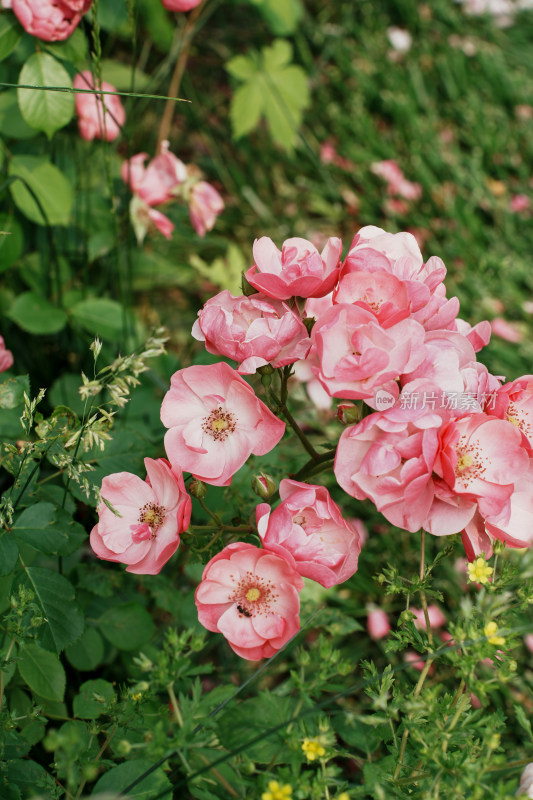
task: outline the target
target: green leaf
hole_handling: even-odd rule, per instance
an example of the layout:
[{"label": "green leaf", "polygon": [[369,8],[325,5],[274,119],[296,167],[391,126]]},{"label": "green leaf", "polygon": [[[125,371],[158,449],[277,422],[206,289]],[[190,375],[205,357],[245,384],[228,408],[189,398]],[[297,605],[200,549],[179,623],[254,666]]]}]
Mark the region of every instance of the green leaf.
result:
[{"label": "green leaf", "polygon": [[21,115],[17,99],[16,89],[4,91],[0,94],[0,134],[8,138],[21,139],[27,139],[32,138],[38,135],[38,131],[28,126]]},{"label": "green leaf", "polygon": [[[73,521],[68,514],[61,509],[57,509],[61,519],[58,525],[55,508],[52,503],[42,502],[33,505],[23,511],[14,524],[12,531],[18,543],[28,545],[47,555],[67,555],[74,551],[85,538],[83,527],[81,538],[76,526],[81,527]],[[73,542],[70,535],[69,523],[77,535]]]},{"label": "green leaf", "polygon": [[0,216],[0,273],[10,268],[21,256],[23,247],[23,236],[21,227],[12,213],[2,213]]},{"label": "green leaf", "polygon": [[[8,171],[10,176],[15,176],[21,179],[13,182],[9,187],[14,201],[21,212],[31,221],[41,225],[67,225],[69,222],[73,199],[72,187],[64,174],[45,157],[28,155],[16,155],[11,159]],[[44,215],[36,200],[34,194],[44,211]]]},{"label": "green leaf", "polygon": [[84,631],[84,616],[79,606],[75,600],[75,593],[72,584],[63,576],[52,570],[32,566],[25,569],[30,584],[36,594],[36,599],[42,609],[46,623],[42,626],[44,633],[41,637],[42,645],[54,648],[58,652],[78,638]]},{"label": "green leaf", "polygon": [[66,686],[66,677],[64,669],[57,655],[32,644],[26,644],[21,650],[18,668],[22,678],[34,693],[48,700],[59,701],[63,699]]},{"label": "green leaf", "polygon": [[26,292],[17,296],[7,315],[12,320],[21,328],[30,333],[40,335],[54,334],[63,329],[67,322],[66,312],[50,304],[46,299],[34,292]]},{"label": "green leaf", "polygon": [[[133,761],[129,761],[111,769],[98,780],[90,797],[105,793],[120,793],[145,772],[152,767],[152,761],[143,759],[137,759]],[[133,800],[151,800],[154,796],[163,800],[172,800],[172,785],[163,770],[159,768],[149,775],[128,792],[127,796]],[[108,799],[113,800],[113,794]]]},{"label": "green leaf", "polygon": [[[301,67],[291,64],[292,48],[288,41],[277,39],[270,47],[266,47],[252,59],[241,58],[236,64],[233,58],[228,65],[229,71],[244,81],[244,85],[237,90],[232,99],[230,112],[234,137],[239,138],[256,127],[263,114],[266,118],[272,138],[287,151],[291,151],[294,145],[297,131],[301,124],[304,109],[309,105],[310,97],[306,74]],[[248,70],[247,60],[256,66],[255,71]]]},{"label": "green leaf", "polygon": [[231,243],[228,247],[226,254],[224,258],[218,258],[209,265],[208,265],[196,255],[191,256],[190,262],[197,273],[206,278],[216,286],[222,289],[227,289],[235,295],[240,294],[242,273],[247,267],[247,263],[240,248],[235,244]]},{"label": "green leaf", "polygon": [[73,319],[85,330],[104,339],[115,341],[121,337],[123,329],[123,310],[121,305],[116,301],[106,298],[89,298],[74,305],[70,310]]},{"label": "green leaf", "polygon": [[54,42],[44,42],[40,45],[57,58],[77,64],[84,61],[87,57],[88,41],[86,36],[80,28],[76,28],[69,36],[66,40]]},{"label": "green leaf", "polygon": [[134,601],[117,605],[105,611],[100,618],[99,627],[105,638],[119,649],[124,650],[137,650],[151,638],[155,630],[155,626],[151,617],[144,607]]},{"label": "green leaf", "polygon": [[[72,118],[74,111],[74,97],[73,93],[51,91],[44,89],[25,89],[19,88],[17,92],[19,105],[22,116],[30,127],[43,131],[50,139],[57,130],[65,126]],[[54,57],[44,52],[37,52],[30,56],[22,68],[19,77],[20,84],[48,87],[65,87],[72,88],[72,81],[67,71]]]},{"label": "green leaf", "polygon": [[15,48],[23,34],[23,30],[13,15],[2,14],[0,17],[0,62],[8,57]]},{"label": "green leaf", "polygon": [[66,648],[65,654],[69,662],[77,669],[81,671],[93,671],[101,662],[104,655],[104,642],[99,632],[94,628],[88,627],[78,640]]},{"label": "green leaf", "polygon": [[12,409],[24,406],[24,392],[28,391],[27,387],[28,383],[27,376],[16,376],[3,381],[0,385],[0,409]]},{"label": "green leaf", "polygon": [[73,705],[74,716],[84,719],[96,719],[102,714],[107,713],[109,707],[117,696],[111,683],[102,679],[85,681],[80,687],[80,693],[74,698]]},{"label": "green leaf", "polygon": [[238,55],[226,62],[226,69],[232,76],[240,80],[247,80],[255,74],[257,70],[257,66],[252,58],[242,55]]},{"label": "green leaf", "polygon": [[[265,691],[256,696],[230,708],[220,717],[218,725],[220,739],[228,750],[239,746],[244,741],[253,739],[268,729],[272,728],[286,720],[288,723],[296,708],[296,703],[294,699],[289,697],[281,697]],[[262,738],[246,750],[247,756],[254,761],[261,763],[268,763],[277,756],[286,746],[287,732],[283,728],[273,734]]]},{"label": "green leaf", "polygon": [[[102,78],[116,87],[117,91],[131,91],[131,86],[132,68],[123,63],[109,59],[103,59],[102,64]],[[136,92],[143,92],[150,84],[150,76],[136,68],[134,75],[134,84]],[[123,98],[123,103],[126,99],[127,98]]]},{"label": "green leaf", "polygon": [[304,8],[301,0],[265,0],[259,4],[259,9],[262,14],[275,35],[285,36],[293,34],[297,29],[299,23],[303,16]]},{"label": "green leaf", "polygon": [[0,537],[0,576],[6,576],[10,574],[16,565],[19,553],[17,543],[10,533],[6,532]]},{"label": "green leaf", "polygon": [[54,797],[56,793],[57,784],[52,776],[39,764],[32,760],[26,759],[18,759],[6,762],[6,775],[10,790],[13,786],[22,792],[21,797],[26,798],[35,798],[37,792],[43,797]]}]

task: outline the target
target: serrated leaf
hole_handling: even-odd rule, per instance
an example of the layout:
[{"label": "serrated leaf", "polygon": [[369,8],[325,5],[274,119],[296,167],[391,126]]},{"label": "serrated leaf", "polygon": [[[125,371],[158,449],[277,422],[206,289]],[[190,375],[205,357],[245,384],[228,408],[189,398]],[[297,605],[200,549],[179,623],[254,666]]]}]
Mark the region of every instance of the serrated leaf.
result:
[{"label": "serrated leaf", "polygon": [[[19,88],[17,92],[19,107],[23,118],[30,127],[43,131],[50,139],[57,130],[65,126],[72,118],[74,111],[74,97],[72,93],[52,91],[48,89],[27,89]],[[30,56],[23,66],[19,76],[19,83],[44,87],[63,87],[72,88],[72,81],[67,71],[54,57],[44,52],[37,52]]]},{"label": "serrated leaf", "polygon": [[304,109],[309,105],[309,93],[307,77],[301,67],[291,64],[292,48],[287,41],[278,39],[269,47],[263,48],[260,55],[256,55],[254,62],[258,64],[255,71],[242,80],[246,82],[235,93],[232,99],[230,112],[234,137],[238,138],[253,129],[258,123],[262,115],[266,116],[267,123],[273,139],[289,152],[293,148],[297,131],[301,123]]},{"label": "serrated leaf", "polygon": [[13,527],[12,532],[19,544],[24,544],[30,546],[46,555],[66,555],[75,550],[85,537],[83,530],[83,537],[74,542],[73,548],[69,536],[68,525],[71,521],[73,526],[78,524],[73,522],[68,514],[61,509],[59,510],[61,523],[58,524],[54,504],[42,502],[33,505],[26,509],[17,519]]},{"label": "serrated leaf", "polygon": [[41,606],[46,623],[42,626],[44,632],[39,631],[43,645],[54,648],[58,652],[75,640],[84,632],[84,616],[75,599],[75,594],[73,586],[66,578],[54,571],[38,567],[26,567],[26,573],[28,581],[36,596],[36,601]]},{"label": "serrated leaf", "polygon": [[65,654],[69,662],[77,669],[81,671],[92,671],[99,665],[103,658],[104,654],[104,642],[99,632],[94,628],[89,627],[76,642],[66,648]]},{"label": "serrated leaf", "polygon": [[0,539],[0,576],[4,577],[10,574],[16,565],[19,553],[17,543],[10,533],[5,532]]},{"label": "serrated leaf", "polygon": [[[104,774],[97,782],[92,792],[91,797],[107,793],[108,800],[113,800],[114,793],[122,795],[123,790],[147,771],[151,769],[153,762],[145,759],[136,759],[132,761],[128,761],[113,768]],[[132,800],[150,800],[155,797],[165,800],[172,800],[172,785],[163,770],[159,768],[150,774],[127,793],[128,798]]]},{"label": "serrated leaf", "polygon": [[257,92],[255,83],[247,83],[236,90],[233,96],[231,106],[231,122],[234,135],[237,139],[248,133],[256,127],[259,121],[263,107],[263,103],[261,94]]},{"label": "serrated leaf", "polygon": [[27,387],[28,383],[27,376],[18,376],[3,381],[0,385],[0,409],[12,409],[23,406],[24,402],[24,392],[28,391]]},{"label": "serrated leaf", "polygon": [[105,680],[101,679],[87,681],[80,686],[80,693],[74,698],[73,705],[74,715],[82,719],[95,719],[106,712],[108,708],[116,696],[112,684]]},{"label": "serrated leaf", "polygon": [[155,626],[150,615],[143,606],[135,602],[117,604],[105,611],[100,618],[99,625],[101,631],[107,640],[121,650],[137,650],[149,640],[155,631]]},{"label": "serrated leaf", "polygon": [[238,55],[226,62],[226,70],[234,77],[240,80],[248,80],[257,70],[257,66],[252,58],[242,55]]},{"label": "serrated leaf", "polygon": [[31,690],[36,694],[48,700],[59,701],[63,699],[66,686],[66,677],[64,669],[57,655],[32,644],[26,644],[21,650],[18,665],[20,674]]},{"label": "serrated leaf", "polygon": [[121,337],[123,329],[123,309],[119,303],[109,298],[89,298],[74,305],[69,311],[76,322],[87,331],[104,339],[109,339],[115,341]]},{"label": "serrated leaf", "polygon": [[12,320],[22,329],[32,334],[41,335],[54,334],[63,329],[67,322],[67,316],[65,311],[50,304],[45,298],[34,292],[25,292],[17,296],[7,315]]},{"label": "serrated leaf", "polygon": [[[17,208],[31,221],[41,225],[68,225],[73,201],[73,193],[71,185],[63,173],[45,157],[28,155],[16,155],[11,158],[8,171],[10,177],[17,177],[21,179],[11,182],[10,191]],[[34,196],[39,200],[38,204]]]}]

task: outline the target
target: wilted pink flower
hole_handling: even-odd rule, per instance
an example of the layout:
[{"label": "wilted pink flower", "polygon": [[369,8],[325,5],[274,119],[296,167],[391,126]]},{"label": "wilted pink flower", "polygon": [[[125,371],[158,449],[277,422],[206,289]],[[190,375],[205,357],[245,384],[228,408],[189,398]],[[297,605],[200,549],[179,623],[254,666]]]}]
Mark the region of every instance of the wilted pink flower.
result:
[{"label": "wilted pink flower", "polygon": [[468,502],[459,497],[443,482],[433,476],[434,463],[438,453],[441,418],[427,409],[403,410],[397,407],[387,412],[370,414],[358,424],[345,429],[338,443],[334,466],[334,472],[340,486],[350,495],[359,500],[369,498],[392,524],[412,532],[424,529],[436,535],[446,535],[460,532],[475,514],[475,502]]},{"label": "wilted pink flower", "polygon": [[[171,467],[166,460],[145,458],[147,477],[144,481],[134,474],[123,472],[112,474],[103,479],[101,491],[102,501],[99,508],[99,521],[90,534],[91,547],[99,558],[127,564],[127,571],[138,574],[157,574],[179,546],[181,533],[187,529],[191,514],[191,500],[186,491],[181,471]],[[116,510],[116,514],[110,509],[107,502]]]},{"label": "wilted pink flower", "polygon": [[371,638],[375,640],[378,640],[388,635],[391,626],[387,614],[382,609],[374,608],[368,612],[367,621],[367,630]]},{"label": "wilted pink flower", "polygon": [[533,653],[533,633],[529,633],[531,634],[526,634],[524,637],[524,641],[525,645],[530,652]]},{"label": "wilted pink flower", "polygon": [[240,656],[249,660],[258,660],[272,656],[299,630],[299,593],[303,587],[303,580],[286,560],[253,545],[237,542],[227,546],[209,561],[204,570],[201,582],[196,591],[195,598],[200,622],[210,631],[222,633],[234,651]]},{"label": "wilted pink flower", "polygon": [[388,328],[382,328],[373,313],[359,306],[344,304],[337,304],[319,318],[312,330],[311,340],[316,348],[319,364],[316,375],[330,396],[346,399],[368,399],[373,397],[377,389],[382,388],[397,397],[398,389],[395,381],[398,376],[416,369],[425,358],[424,328],[412,319],[404,319]]},{"label": "wilted pink flower", "polygon": [[6,349],[4,340],[2,336],[0,336],[0,372],[3,372],[7,370],[13,365],[14,361],[11,351]]},{"label": "wilted pink flower", "polygon": [[152,159],[146,168],[144,163],[148,157],[148,153],[139,153],[122,164],[121,173],[123,181],[149,206],[157,206],[176,198],[178,187],[187,179],[187,170],[183,162],[169,151],[169,141],[162,141],[160,153]]},{"label": "wilted pink flower", "polygon": [[517,213],[521,212],[530,208],[531,204],[531,200],[527,195],[521,194],[516,194],[518,195],[513,195],[510,201],[510,209],[513,213]]},{"label": "wilted pink flower", "polygon": [[143,201],[139,196],[134,194],[130,202],[130,216],[132,223],[138,242],[142,243],[143,239],[150,228],[155,227],[165,238],[170,239],[174,228],[174,225],[169,218]]},{"label": "wilted pink flower", "polygon": [[264,548],[286,559],[302,576],[311,578],[327,588],[345,581],[355,573],[361,548],[360,536],[357,528],[343,519],[341,512],[325,487],[285,479],[280,482],[279,492],[282,503],[272,512],[268,504],[260,504],[256,509],[258,531]]},{"label": "wilted pink flower", "polygon": [[279,419],[258,399],[250,386],[225,362],[208,365],[196,365],[178,371],[171,377],[171,388],[164,397],[161,409],[161,420],[168,430],[165,436],[165,448],[171,463],[179,464],[183,470],[191,472],[196,478],[214,485],[229,485],[233,476],[251,454],[263,455],[273,449],[283,436],[285,424]]},{"label": "wilted pink flower", "polygon": [[297,237],[286,240],[280,252],[271,239],[263,237],[254,241],[253,252],[255,264],[246,272],[246,278],[253,287],[271,297],[282,299],[288,299],[293,296],[306,297],[322,297],[332,291],[338,280],[342,247],[341,239],[331,237],[321,253],[308,241]]},{"label": "wilted pink flower", "polygon": [[189,212],[192,225],[199,236],[204,237],[205,233],[214,227],[217,217],[224,210],[224,203],[220,195],[216,189],[208,183],[204,181],[199,181],[192,186],[189,201]]},{"label": "wilted pink flower", "polygon": [[198,341],[204,341],[208,352],[229,357],[239,362],[238,372],[242,374],[253,374],[258,368],[269,363],[276,368],[291,364],[307,355],[311,345],[307,330],[300,317],[283,302],[260,294],[235,297],[225,290],[209,300],[198,314],[198,319],[193,326],[192,334]]},{"label": "wilted pink flower", "polygon": [[420,198],[422,193],[422,188],[420,184],[411,182],[407,180],[397,162],[393,160],[385,160],[387,161],[376,162],[372,164],[371,171],[388,182],[386,189],[387,193],[401,197],[407,200],[416,200]]},{"label": "wilted pink flower", "polygon": [[320,159],[323,164],[332,164],[346,171],[350,171],[355,168],[355,164],[351,161],[339,155],[332,140],[327,140],[322,143],[320,147]]},{"label": "wilted pink flower", "polygon": [[[440,608],[435,604],[430,604],[427,609],[430,625],[432,629],[441,627],[446,624],[446,618]],[[410,611],[414,614],[416,618],[414,622],[415,627],[419,629],[426,629],[426,621],[423,609],[410,607]]]},{"label": "wilted pink flower", "polygon": [[[419,654],[411,650],[409,650],[404,653],[404,662],[408,664],[416,669],[421,672],[423,671],[426,665],[426,659],[423,659]],[[434,667],[435,666],[431,665],[428,672],[431,675],[434,671]]]},{"label": "wilted pink flower", "polygon": [[[113,141],[119,136],[121,127],[124,123],[126,115],[123,106],[119,97],[115,95],[103,95],[103,104],[101,95],[83,92],[75,94],[75,106],[78,117],[78,124],[80,135],[89,142],[95,138]],[[86,70],[76,75],[72,86],[76,89],[90,90],[96,88],[90,71]],[[116,88],[111,84],[104,81],[98,88],[104,91],[116,92]]]},{"label": "wilted pink flower", "polygon": [[26,32],[45,41],[59,41],[68,38],[79,23],[82,15],[89,10],[92,0],[82,0],[69,2],[68,0],[12,0],[12,9]]},{"label": "wilted pink flower", "polygon": [[505,340],[513,343],[517,343],[523,340],[523,334],[519,328],[500,317],[495,317],[490,323],[493,334]]},{"label": "wilted pink flower", "polygon": [[200,4],[203,0],[162,0],[162,3],[165,8],[171,11],[180,12],[186,12],[194,8]]}]

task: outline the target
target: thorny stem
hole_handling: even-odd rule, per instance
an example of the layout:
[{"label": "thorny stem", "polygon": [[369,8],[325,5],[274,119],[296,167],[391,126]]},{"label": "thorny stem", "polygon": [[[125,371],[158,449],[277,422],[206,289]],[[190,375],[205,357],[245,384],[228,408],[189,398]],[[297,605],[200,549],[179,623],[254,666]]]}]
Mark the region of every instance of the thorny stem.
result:
[{"label": "thorny stem", "polygon": [[169,86],[168,95],[159,129],[157,147],[158,152],[162,142],[168,139],[172,123],[172,121],[179,90],[189,55],[190,48],[194,35],[194,27],[197,19],[204,5],[203,1],[196,8],[192,10],[188,18],[183,31],[182,46],[176,62]]}]

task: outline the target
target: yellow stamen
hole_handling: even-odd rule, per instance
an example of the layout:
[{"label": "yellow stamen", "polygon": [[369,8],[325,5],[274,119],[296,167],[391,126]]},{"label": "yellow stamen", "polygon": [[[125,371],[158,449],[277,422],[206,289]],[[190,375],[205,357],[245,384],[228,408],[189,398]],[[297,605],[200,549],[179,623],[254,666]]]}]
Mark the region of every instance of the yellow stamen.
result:
[{"label": "yellow stamen", "polygon": [[253,602],[257,601],[261,595],[260,590],[256,587],[252,587],[254,588],[251,588],[247,591],[245,596],[247,601]]}]

